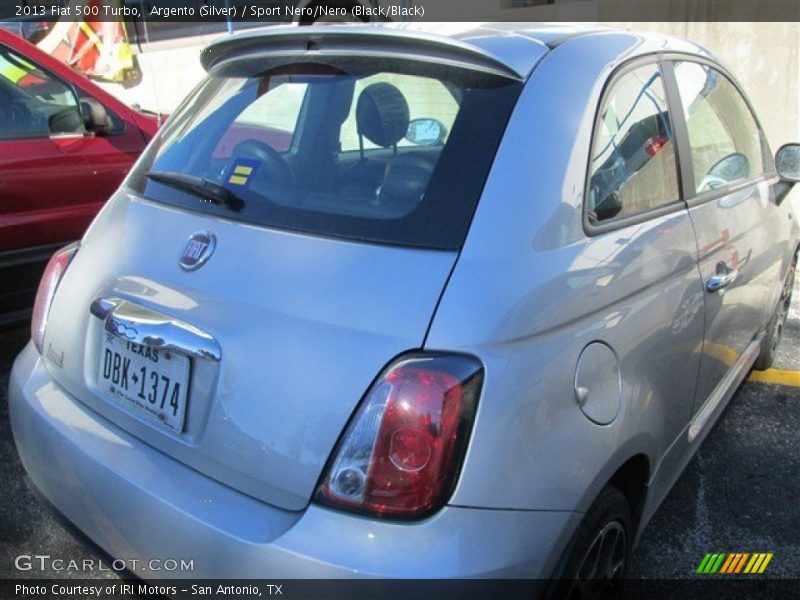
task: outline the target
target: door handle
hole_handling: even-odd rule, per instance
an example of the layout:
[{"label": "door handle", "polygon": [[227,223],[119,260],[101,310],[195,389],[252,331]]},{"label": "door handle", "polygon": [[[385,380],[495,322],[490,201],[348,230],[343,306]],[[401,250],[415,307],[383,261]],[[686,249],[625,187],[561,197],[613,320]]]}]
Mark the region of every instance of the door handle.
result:
[{"label": "door handle", "polygon": [[724,289],[735,281],[738,276],[738,270],[735,268],[729,268],[723,261],[717,264],[717,273],[706,281],[706,287],[707,291],[712,293]]},{"label": "door handle", "polygon": [[176,351],[192,357],[215,361],[221,360],[221,350],[218,342],[210,335],[189,324],[120,298],[95,298],[90,307],[91,314],[103,321],[105,331],[125,340],[142,345]]}]

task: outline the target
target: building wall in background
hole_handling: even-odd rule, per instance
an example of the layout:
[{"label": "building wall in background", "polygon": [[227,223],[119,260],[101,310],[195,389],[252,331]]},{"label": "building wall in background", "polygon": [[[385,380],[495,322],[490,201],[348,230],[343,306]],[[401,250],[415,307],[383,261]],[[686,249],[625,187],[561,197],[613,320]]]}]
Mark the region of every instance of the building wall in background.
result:
[{"label": "building wall in background", "polygon": [[126,87],[120,84],[98,81],[94,82],[127,104],[155,112],[170,114],[174,111],[183,99],[205,76],[205,72],[200,63],[199,56],[204,44],[201,39],[190,39],[184,44],[153,44],[154,48],[136,56],[142,76],[140,82],[132,87]]},{"label": "building wall in background", "polygon": [[781,145],[788,142],[800,142],[800,23],[678,22],[655,23],[631,22],[614,22],[607,25],[633,30],[657,32],[689,40],[710,50],[738,79],[752,103],[764,127],[773,152]]},{"label": "building wall in background", "polygon": [[[639,22],[615,22],[603,24],[633,30],[655,31],[689,40],[711,50],[737,77],[754,105],[765,129],[773,152],[783,143],[800,140],[800,23],[676,22],[651,23]],[[117,84],[101,84],[128,104],[139,104],[142,108],[168,113],[173,112],[181,100],[205,75],[199,61],[200,48],[216,36],[198,36],[193,38],[151,44],[152,49],[138,56],[143,76],[140,84],[127,89]],[[520,18],[531,16],[542,17],[537,11],[527,15],[530,9],[517,9],[514,14]]]}]

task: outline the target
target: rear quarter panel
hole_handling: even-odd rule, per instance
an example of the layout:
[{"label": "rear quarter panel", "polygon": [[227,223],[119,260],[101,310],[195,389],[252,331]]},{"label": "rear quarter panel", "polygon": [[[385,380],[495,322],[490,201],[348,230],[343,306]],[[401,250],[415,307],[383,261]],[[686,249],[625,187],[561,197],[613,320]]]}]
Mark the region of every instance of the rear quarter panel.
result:
[{"label": "rear quarter panel", "polygon": [[[583,232],[581,207],[593,121],[604,83],[615,67],[627,58],[659,50],[655,42],[626,32],[576,38],[558,47],[540,62],[523,92],[499,150],[466,243],[432,324],[425,348],[472,352],[484,361],[486,376],[470,447],[452,503],[456,505],[524,509],[585,511],[616,469],[633,455],[645,454],[653,474],[664,457],[682,454],[676,442],[689,419],[702,339],[702,290],[695,263],[696,245],[686,210],[590,238]],[[622,368],[622,400],[616,419],[609,425],[595,425],[578,409],[574,392],[576,363],[583,348],[594,340],[611,345]],[[666,472],[679,468],[674,460],[664,462]]]}]

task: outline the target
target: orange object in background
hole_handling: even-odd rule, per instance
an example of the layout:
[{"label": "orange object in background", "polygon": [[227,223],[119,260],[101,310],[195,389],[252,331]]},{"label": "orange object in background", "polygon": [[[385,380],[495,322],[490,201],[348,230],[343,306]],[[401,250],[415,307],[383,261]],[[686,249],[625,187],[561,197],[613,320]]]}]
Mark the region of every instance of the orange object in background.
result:
[{"label": "orange object in background", "polygon": [[[139,73],[132,54],[123,23],[119,20],[113,21],[91,20],[84,20],[73,22],[52,53],[52,55],[81,74],[92,78],[115,82],[120,82],[136,79]],[[87,0],[86,7],[98,7],[98,14],[103,15],[103,5],[119,4],[119,0]]]}]

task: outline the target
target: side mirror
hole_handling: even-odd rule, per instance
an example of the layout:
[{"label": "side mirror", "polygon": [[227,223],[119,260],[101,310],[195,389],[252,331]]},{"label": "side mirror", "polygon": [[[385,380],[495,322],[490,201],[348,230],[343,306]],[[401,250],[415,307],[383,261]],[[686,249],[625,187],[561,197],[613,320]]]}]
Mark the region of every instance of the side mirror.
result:
[{"label": "side mirror", "polygon": [[776,153],[775,162],[777,172],[781,179],[788,182],[795,183],[800,181],[800,144],[792,143],[781,146]]},{"label": "side mirror", "polygon": [[112,123],[105,106],[93,98],[82,98],[80,104],[84,123],[87,130],[101,136],[111,131],[112,127]]},{"label": "side mirror", "polygon": [[432,118],[421,118],[410,121],[405,138],[415,144],[423,146],[433,146],[442,144],[447,134],[446,128],[439,120]]},{"label": "side mirror", "polygon": [[83,135],[84,131],[84,126],[82,116],[76,108],[72,107],[68,107],[52,114],[48,117],[48,130],[51,135],[73,135],[71,134]]}]

